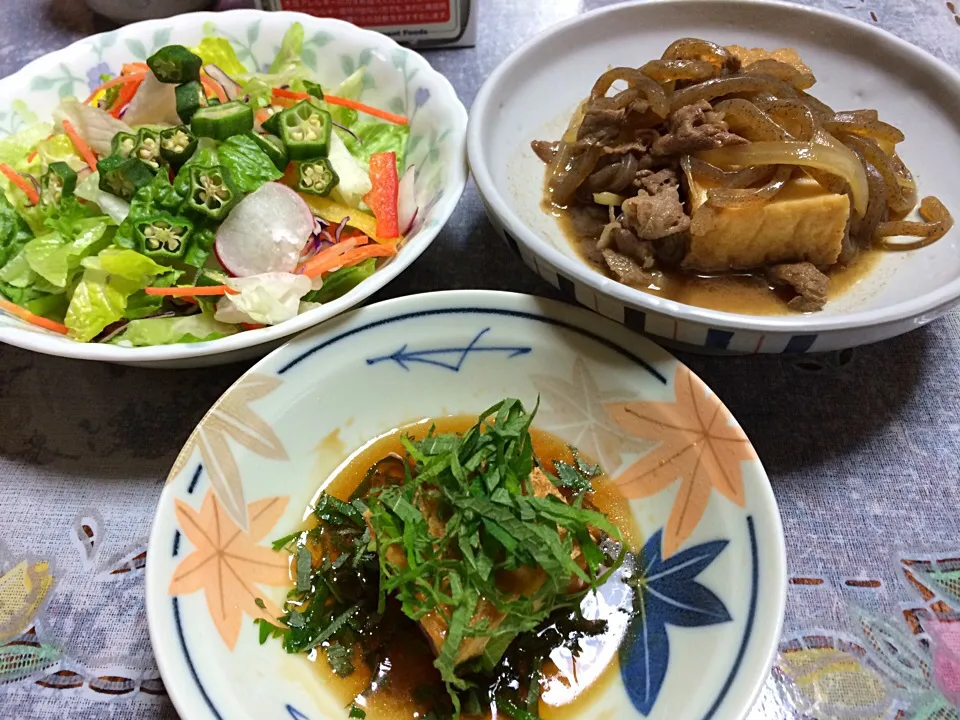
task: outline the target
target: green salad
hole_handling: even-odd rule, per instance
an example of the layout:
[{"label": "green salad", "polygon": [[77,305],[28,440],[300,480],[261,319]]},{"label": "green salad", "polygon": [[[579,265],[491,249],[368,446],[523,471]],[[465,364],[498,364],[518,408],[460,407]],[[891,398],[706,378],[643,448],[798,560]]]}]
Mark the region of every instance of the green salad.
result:
[{"label": "green salad", "polygon": [[397,253],[416,216],[412,168],[402,175],[410,127],[406,118],[360,102],[365,67],[345,79],[337,88],[321,87],[301,58],[303,27],[293,24],[267,72],[256,72],[242,65],[228,39],[207,36],[197,47],[163,46],[145,61],[124,64],[116,76],[101,76],[102,83],[85,99],[64,97],[52,118],[0,139],[0,310],[80,342],[103,342],[133,347],[204,341],[280,323],[349,292]]}]

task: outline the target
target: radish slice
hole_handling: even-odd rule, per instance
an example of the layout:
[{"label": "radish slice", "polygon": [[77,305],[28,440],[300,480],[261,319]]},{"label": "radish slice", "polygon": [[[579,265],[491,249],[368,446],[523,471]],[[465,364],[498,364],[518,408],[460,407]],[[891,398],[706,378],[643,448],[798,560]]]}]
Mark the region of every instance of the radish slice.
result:
[{"label": "radish slice", "polygon": [[219,261],[228,272],[238,278],[274,272],[294,272],[302,252],[314,229],[314,218],[308,206],[295,192],[283,185],[270,182],[242,200],[231,212],[218,229],[214,249]]},{"label": "radish slice", "polygon": [[398,224],[403,235],[408,234],[412,228],[418,212],[415,194],[415,166],[409,166],[399,183],[398,192]]}]

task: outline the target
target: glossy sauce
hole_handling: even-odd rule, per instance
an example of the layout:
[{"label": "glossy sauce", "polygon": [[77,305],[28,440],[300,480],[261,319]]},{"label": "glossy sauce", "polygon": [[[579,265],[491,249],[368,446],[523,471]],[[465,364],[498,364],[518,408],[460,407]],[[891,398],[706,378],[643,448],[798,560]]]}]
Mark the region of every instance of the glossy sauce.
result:
[{"label": "glossy sauce", "polygon": [[[446,698],[446,692],[438,671],[433,667],[434,655],[418,625],[402,614],[398,604],[393,603],[375,632],[380,636],[390,636],[372,691],[364,695],[374,676],[373,670],[362,662],[356,662],[356,671],[346,678],[339,678],[332,671],[322,653],[310,655],[325,686],[332,689],[345,707],[355,702],[366,710],[368,720],[415,720],[425,718],[430,712],[433,698]],[[587,620],[603,619],[607,621],[606,633],[581,639],[581,656],[575,660],[567,649],[555,649],[544,665],[545,680],[541,690],[540,713],[543,720],[557,720],[580,717],[577,708],[617,675],[617,651],[633,612],[633,592],[621,580],[622,570],[606,583],[596,598],[588,595],[581,607]],[[463,433],[476,423],[476,416],[458,416],[423,421],[397,429],[374,440],[353,454],[339,469],[322,490],[342,500],[348,500],[363,481],[372,466],[391,453],[405,454],[400,439],[404,435],[419,439],[425,436],[433,425],[439,433]],[[595,490],[590,499],[621,531],[629,547],[635,549],[639,537],[627,501],[604,475],[593,480]],[[572,450],[562,441],[548,433],[534,429],[531,433],[535,454],[550,471],[554,470],[553,461],[573,462]],[[316,523],[312,514],[304,529],[311,529]]]},{"label": "glossy sauce", "polygon": [[[689,305],[718,311],[754,315],[797,315],[785,303],[792,295],[773,288],[762,274],[742,272],[718,274],[702,274],[673,270],[657,270],[654,274],[657,281],[646,288],[636,288],[662,298]],[[830,279],[829,299],[835,299],[855,285],[876,266],[883,251],[871,249],[859,253],[851,264],[833,267],[826,273]],[[574,229],[569,215],[564,209],[544,204],[544,210],[557,218],[558,224],[565,237],[583,261],[605,275],[613,277],[606,268],[590,260],[582,251],[582,242]]]}]

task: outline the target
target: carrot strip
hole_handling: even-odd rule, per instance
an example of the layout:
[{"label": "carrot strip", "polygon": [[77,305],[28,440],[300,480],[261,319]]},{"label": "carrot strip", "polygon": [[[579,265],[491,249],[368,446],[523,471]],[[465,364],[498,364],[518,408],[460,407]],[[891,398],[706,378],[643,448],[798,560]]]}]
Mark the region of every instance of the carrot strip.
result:
[{"label": "carrot strip", "polygon": [[35,314],[30,311],[0,297],[0,308],[10,314],[32,324],[64,335],[68,333],[68,328],[62,324]]},{"label": "carrot strip", "polygon": [[329,95],[325,95],[324,99],[328,104],[343,106],[396,124],[403,125],[409,124],[408,119],[404,116],[385,111],[356,101]]},{"label": "carrot strip", "polygon": [[262,108],[256,112],[255,117],[258,123],[263,124],[271,115],[266,108]]},{"label": "carrot strip", "polygon": [[123,110],[133,99],[143,81],[128,83],[122,87],[108,113],[112,116],[118,118]]},{"label": "carrot strip", "polygon": [[64,130],[77,150],[81,155],[86,163],[92,170],[96,170],[97,160],[96,156],[79,135],[73,125],[69,120],[65,119],[61,122]]},{"label": "carrot strip", "polygon": [[259,329],[266,327],[263,323],[241,323],[241,326],[247,331]]},{"label": "carrot strip", "polygon": [[228,98],[222,86],[204,73],[200,77],[201,83],[208,94],[213,93],[221,103],[226,103]]},{"label": "carrot strip", "polygon": [[274,88],[272,91],[273,96],[277,98],[282,98],[296,100],[303,100],[311,97],[309,93],[293,91],[285,88]]},{"label": "carrot strip", "polygon": [[369,258],[388,257],[396,254],[397,250],[392,246],[373,243],[356,248],[336,256],[319,259],[323,252],[303,265],[303,275],[313,278],[336,269],[355,265]]},{"label": "carrot strip", "polygon": [[34,185],[24,178],[11,167],[5,163],[0,163],[0,172],[25,193],[32,204],[37,205],[41,199]]},{"label": "carrot strip", "polygon": [[121,74],[126,75],[137,73],[145,73],[150,72],[149,66],[144,62],[125,63],[121,69]]},{"label": "carrot strip", "polygon": [[146,72],[134,73],[128,75],[122,75],[107,81],[93,90],[84,102],[84,104],[90,104],[99,93],[115,86],[135,82],[142,82],[147,76]]},{"label": "carrot strip", "polygon": [[[405,125],[409,123],[408,119],[404,116],[396,114],[356,101],[326,94],[323,99],[330,104],[342,106],[362,112],[369,115],[383,119],[396,124]],[[275,100],[293,100],[298,101],[310,98],[310,94],[282,88],[273,88],[272,93]]]},{"label": "carrot strip", "polygon": [[217,286],[197,286],[175,287],[146,287],[144,290],[147,295],[157,296],[184,297],[215,296],[227,294],[237,294],[238,291],[232,289],[224,285]]}]

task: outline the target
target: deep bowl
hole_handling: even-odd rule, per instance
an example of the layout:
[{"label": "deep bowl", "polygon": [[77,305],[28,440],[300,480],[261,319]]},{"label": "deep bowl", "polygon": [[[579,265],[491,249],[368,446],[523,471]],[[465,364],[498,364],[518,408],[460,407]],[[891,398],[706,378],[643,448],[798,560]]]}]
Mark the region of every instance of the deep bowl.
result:
[{"label": "deep bowl", "polygon": [[246,66],[259,68],[274,57],[284,34],[293,22],[300,22],[305,29],[304,59],[324,86],[337,85],[359,66],[366,66],[371,82],[365,83],[362,101],[408,115],[411,129],[407,164],[417,166],[416,195],[421,212],[400,253],[375,274],[342,297],[278,325],[205,342],[138,348],[76,342],[0,313],[0,342],[56,356],[155,367],[194,367],[226,363],[263,355],[289,336],[335,316],[373,294],[406,269],[425,250],[454,211],[467,178],[465,155],[466,111],[449,82],[416,53],[402,47],[389,38],[342,21],[296,13],[240,10],[216,13],[197,13],[139,23],[84,39],[34,61],[0,82],[0,135],[11,134],[36,118],[47,120],[63,95],[86,96],[103,72],[117,72],[123,63],[142,59],[171,40],[192,46],[208,34],[229,37]]},{"label": "deep bowl", "polygon": [[954,177],[960,162],[960,73],[934,57],[876,27],[816,9],[771,0],[660,0],[615,6],[591,12],[555,26],[514,52],[488,79],[473,104],[468,132],[468,157],[492,224],[519,252],[525,263],[556,287],[591,309],[659,339],[707,350],[778,353],[834,350],[882,340],[924,325],[960,302],[960,227],[925,250],[887,254],[854,286],[829,302],[822,312],[807,315],[757,316],[709,310],[664,299],[618,283],[585,264],[562,235],[554,219],[540,210],[544,167],[530,149],[530,140],[559,138],[576,104],[587,95],[596,78],[611,65],[637,66],[660,55],[671,42],[681,37],[701,37],[715,42],[773,49],[788,46],[796,49],[818,78],[813,94],[837,108],[877,108],[881,118],[901,128],[907,139],[897,149],[918,180],[921,195],[936,195],[960,217],[960,189]]}]

